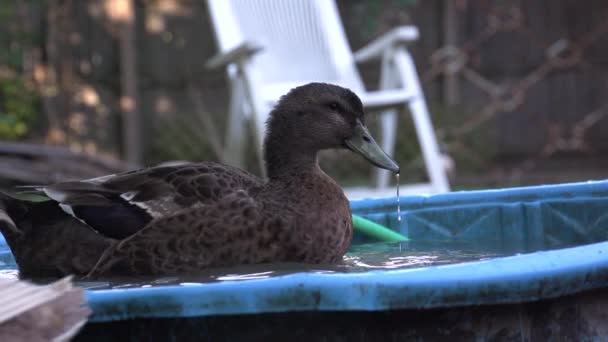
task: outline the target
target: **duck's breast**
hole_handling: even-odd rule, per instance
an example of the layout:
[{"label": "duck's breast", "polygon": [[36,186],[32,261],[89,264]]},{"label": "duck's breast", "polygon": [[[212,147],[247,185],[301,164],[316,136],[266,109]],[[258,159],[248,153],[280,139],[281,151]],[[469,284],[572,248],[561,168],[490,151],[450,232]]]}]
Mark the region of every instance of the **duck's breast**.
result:
[{"label": "duck's breast", "polygon": [[295,217],[299,247],[305,251],[305,261],[315,263],[333,263],[340,260],[349,246],[352,238],[352,219],[349,203],[340,187],[327,176],[312,182],[303,184],[304,191],[300,194],[297,213]]}]

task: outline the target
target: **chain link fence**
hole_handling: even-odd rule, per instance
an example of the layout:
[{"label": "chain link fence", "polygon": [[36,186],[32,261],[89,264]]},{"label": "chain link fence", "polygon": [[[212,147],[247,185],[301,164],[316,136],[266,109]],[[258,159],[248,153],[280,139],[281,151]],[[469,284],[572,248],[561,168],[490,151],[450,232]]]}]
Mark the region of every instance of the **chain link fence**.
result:
[{"label": "chain link fence", "polygon": [[[460,20],[466,20],[465,16],[470,11],[483,18],[480,28],[460,41],[450,40],[429,55],[429,67],[424,69],[422,78],[425,83],[441,82],[443,86],[443,102],[449,105],[459,102],[459,91],[461,87],[471,87],[483,94],[470,115],[460,122],[440,129],[438,133],[440,138],[451,141],[449,149],[460,154],[477,155],[475,148],[466,144],[466,138],[488,122],[498,123],[508,119],[509,115],[539,116],[538,110],[550,111],[540,125],[534,125],[533,129],[543,138],[541,144],[522,153],[517,170],[519,174],[535,167],[541,161],[564,152],[583,156],[606,153],[606,141],[599,132],[608,129],[608,84],[606,80],[608,64],[608,53],[603,48],[608,40],[608,7],[599,8],[601,16],[581,16],[581,11],[571,11],[563,1],[544,5],[555,6],[564,16],[563,27],[548,27],[540,28],[534,23],[542,18],[532,16],[531,6],[519,1],[497,1],[491,6],[484,6],[481,1],[461,1],[451,5],[447,16],[461,16]],[[501,50],[516,59],[522,54],[509,49],[527,49],[528,61],[524,61],[525,70],[500,77],[484,71],[482,60],[488,49],[494,47],[493,41],[497,41],[507,46]],[[570,98],[570,106],[557,106],[544,102],[545,108],[534,108],[539,102],[535,97],[547,97],[542,101],[560,103],[555,97]],[[596,74],[604,81],[587,83],[585,74]],[[589,6],[588,11],[596,9],[598,2],[569,4],[580,7]],[[568,82],[575,90],[563,86],[559,92],[550,88],[563,81]],[[579,32],[573,23],[588,20],[587,27]],[[574,77],[583,75],[577,80],[562,80],[564,76]],[[547,35],[547,30],[556,30],[557,35]],[[524,142],[527,138],[516,133]],[[585,93],[593,93],[590,99]],[[585,100],[592,103],[576,103]],[[540,94],[539,90],[551,93]],[[593,87],[600,89],[584,89]]]},{"label": "chain link fence", "polygon": [[[384,9],[363,0],[341,5],[347,31],[355,48],[397,25],[413,24],[420,28],[422,38],[411,46],[425,90],[442,148],[455,159],[457,176],[452,182],[473,187],[476,183],[502,185],[545,182],[569,181],[603,177],[608,164],[603,161],[608,149],[608,92],[608,3],[597,1],[580,2],[570,1],[538,2],[510,0],[496,1],[471,0],[437,1],[431,0],[405,4],[399,1],[385,1]],[[377,84],[377,77],[372,66],[366,68],[368,84]],[[414,143],[411,139],[399,145],[398,152]],[[409,155],[402,155],[400,159],[408,159]]]}]

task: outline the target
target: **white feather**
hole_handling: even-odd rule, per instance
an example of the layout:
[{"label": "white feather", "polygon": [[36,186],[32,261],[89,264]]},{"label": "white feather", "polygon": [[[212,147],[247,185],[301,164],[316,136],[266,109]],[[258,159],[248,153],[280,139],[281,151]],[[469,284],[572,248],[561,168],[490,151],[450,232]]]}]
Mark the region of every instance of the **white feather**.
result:
[{"label": "white feather", "polygon": [[124,193],[119,196],[130,203],[132,199],[133,199],[138,192],[136,191],[131,191]]},{"label": "white feather", "polygon": [[99,177],[86,180],[83,182],[86,182],[98,185],[103,183],[109,179],[114,177],[117,175],[115,174],[109,174],[111,175],[107,175]]},{"label": "white feather", "polygon": [[46,188],[42,188],[42,190],[45,194],[48,197],[56,201],[57,202],[64,202],[67,197],[65,193],[58,191],[53,190],[45,187]]},{"label": "white feather", "polygon": [[71,206],[70,205],[62,204],[60,203],[59,205],[62,210],[76,219],[83,223],[83,224],[88,225],[88,223],[83,220],[75,215]]},{"label": "white feather", "polygon": [[77,218],[73,211],[72,207],[70,205],[62,204],[60,203],[59,205],[63,211],[72,216],[76,218]]}]

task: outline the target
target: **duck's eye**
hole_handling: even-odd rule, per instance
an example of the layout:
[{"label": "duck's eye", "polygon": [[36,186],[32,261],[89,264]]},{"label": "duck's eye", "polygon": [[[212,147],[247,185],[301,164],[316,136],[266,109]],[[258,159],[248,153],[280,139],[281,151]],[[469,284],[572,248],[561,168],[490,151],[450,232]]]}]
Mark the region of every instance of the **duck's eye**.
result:
[{"label": "duck's eye", "polygon": [[330,102],[328,105],[328,106],[331,110],[335,110],[336,111],[340,109],[340,107],[338,103],[336,102]]}]

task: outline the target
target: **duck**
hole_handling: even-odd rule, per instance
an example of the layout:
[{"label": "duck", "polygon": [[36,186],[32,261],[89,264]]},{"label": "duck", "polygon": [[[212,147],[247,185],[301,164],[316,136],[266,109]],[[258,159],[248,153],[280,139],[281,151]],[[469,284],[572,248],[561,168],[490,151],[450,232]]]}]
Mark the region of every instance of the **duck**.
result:
[{"label": "duck", "polygon": [[44,186],[32,186],[31,191],[43,197],[36,202],[0,192],[0,230],[5,237],[19,267],[20,276],[28,278],[74,275],[91,278],[111,276],[158,276],[190,274],[214,267],[228,267],[236,265],[287,262],[314,264],[328,264],[340,262],[351,242],[353,226],[349,202],[341,187],[319,167],[318,152],[328,149],[346,149],[360,155],[374,166],[399,173],[399,165],[378,146],[365,124],[364,108],[358,96],[349,89],[329,83],[310,83],[292,88],[276,102],[267,119],[263,150],[267,178],[263,179],[237,167],[209,161],[176,165],[160,165],[86,180],[66,181]]}]

